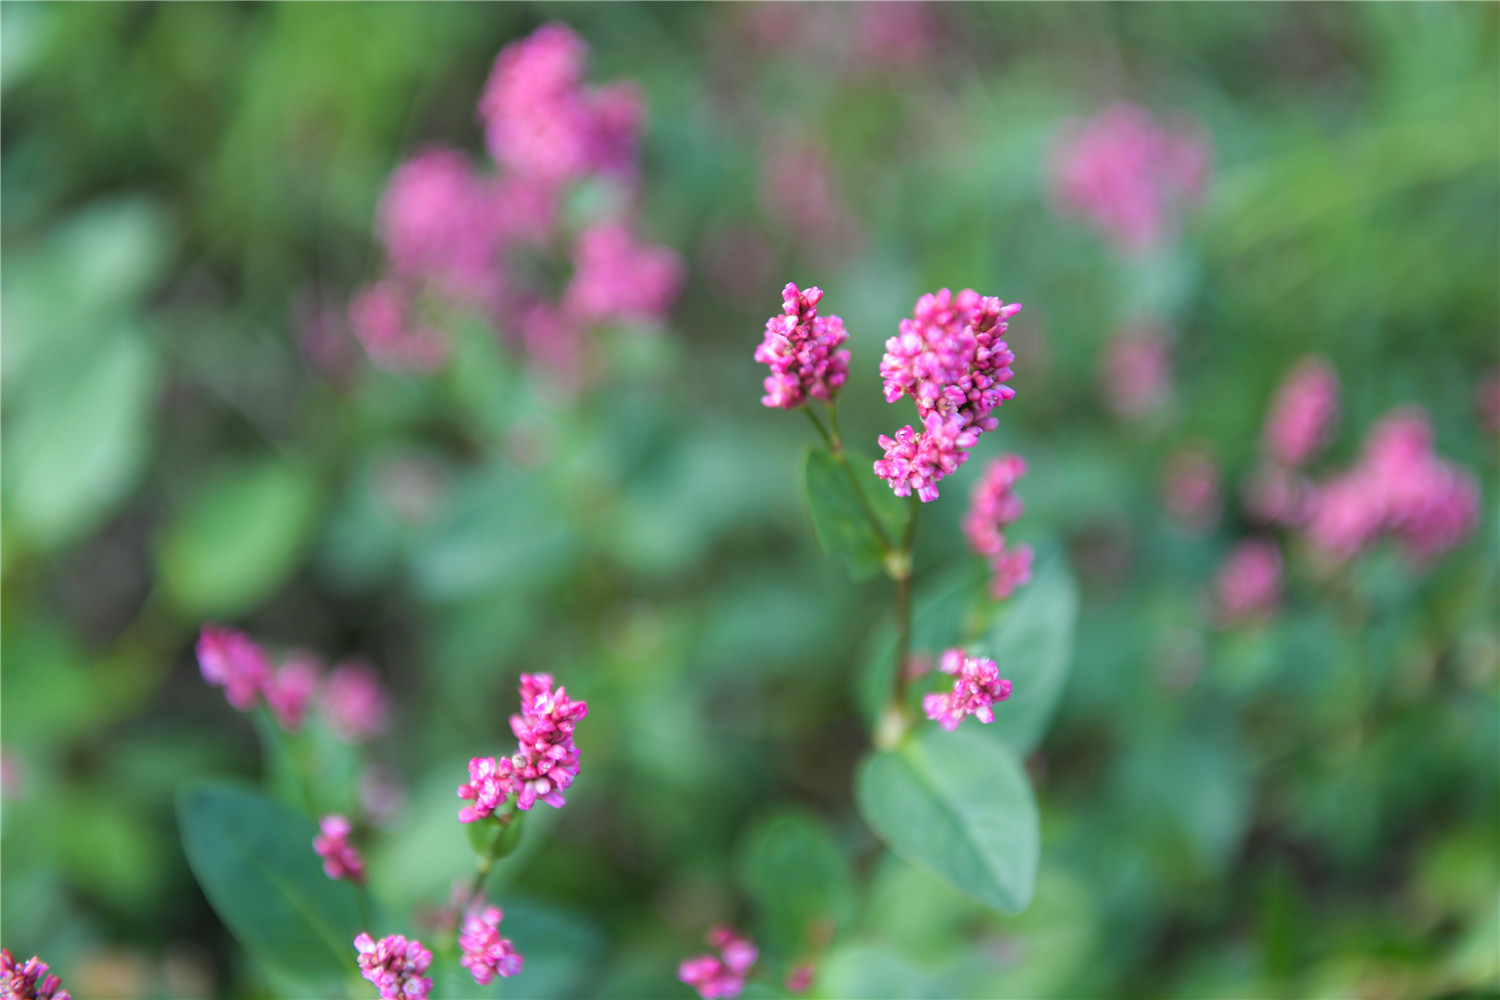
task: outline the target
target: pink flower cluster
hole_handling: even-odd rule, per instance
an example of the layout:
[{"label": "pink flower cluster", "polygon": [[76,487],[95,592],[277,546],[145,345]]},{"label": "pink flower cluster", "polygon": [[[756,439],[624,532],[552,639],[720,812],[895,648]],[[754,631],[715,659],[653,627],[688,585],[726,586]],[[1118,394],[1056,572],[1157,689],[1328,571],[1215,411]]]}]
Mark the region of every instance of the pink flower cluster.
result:
[{"label": "pink flower cluster", "polygon": [[1337,562],[1351,557],[1384,533],[1395,538],[1414,562],[1425,562],[1453,548],[1476,527],[1479,514],[1479,486],[1471,472],[1439,458],[1432,449],[1432,432],[1427,416],[1417,408],[1404,408],[1386,416],[1367,434],[1361,459],[1354,468],[1310,489],[1303,528],[1314,546]]},{"label": "pink flower cluster", "polygon": [[433,986],[433,980],[422,975],[431,966],[432,954],[415,939],[409,940],[401,935],[390,935],[376,942],[366,933],[361,933],[353,941],[358,954],[358,965],[364,978],[377,986],[382,1000],[426,1000]]},{"label": "pink flower cluster", "polygon": [[575,724],[587,715],[587,702],[570,700],[562,686],[553,691],[553,679],[548,674],[522,674],[520,680],[521,714],[511,716],[510,723],[519,745],[516,755],[506,758],[472,758],[469,764],[470,781],[458,787],[457,796],[474,804],[460,808],[459,820],[468,824],[490,816],[514,794],[517,808],[528,811],[539,799],[556,808],[566,804],[563,794],[579,773],[579,754],[573,740]]},{"label": "pink flower cluster", "polygon": [[1162,124],[1143,108],[1127,102],[1117,102],[1089,120],[1067,126],[1055,141],[1051,158],[1051,184],[1054,203],[1062,214],[1083,217],[1122,252],[1138,254],[1158,244],[1184,208],[1200,200],[1205,192],[1213,153],[1207,134],[1194,122]]},{"label": "pink flower cluster", "polygon": [[314,838],[313,845],[316,852],[323,860],[324,873],[333,880],[346,879],[361,886],[364,881],[364,863],[359,851],[348,841],[352,830],[350,822],[343,816],[335,814],[322,817],[319,822],[320,831]]},{"label": "pink flower cluster", "polygon": [[945,730],[954,731],[966,717],[973,714],[985,725],[994,721],[993,705],[1009,698],[1012,690],[1011,681],[1000,677],[994,660],[968,657],[962,649],[953,648],[944,652],[938,662],[938,670],[955,677],[952,692],[927,694],[923,700],[923,707],[928,718],[938,722]]},{"label": "pink flower cluster", "polygon": [[[600,218],[576,234],[561,227],[558,209],[568,185],[599,175],[622,179],[632,188],[643,110],[633,84],[591,89],[583,85],[588,46],[564,25],[549,24],[500,52],[480,102],[479,117],[498,173],[479,172],[462,151],[438,147],[421,151],[393,172],[379,205],[375,231],[387,254],[388,274],[361,290],[350,305],[350,326],[376,365],[393,370],[432,371],[446,362],[449,344],[436,323],[449,304],[490,317],[518,341],[532,358],[569,376],[577,373],[585,330],[599,325],[660,322],[684,283],[684,265],[670,250],[641,243],[625,218]],[[556,249],[570,257],[572,278],[560,292],[538,281],[528,259]]]},{"label": "pink flower cluster", "polygon": [[1274,612],[1281,593],[1282,579],[1282,560],[1279,548],[1270,539],[1254,539],[1239,543],[1225,559],[1214,579],[1215,610],[1219,621],[1226,626],[1269,619]]},{"label": "pink flower cluster", "polygon": [[502,919],[502,910],[492,905],[466,916],[461,927],[458,942],[462,953],[461,964],[469,970],[478,984],[487,985],[497,975],[504,978],[520,973],[524,958],[516,952],[511,941],[500,936],[498,927]]},{"label": "pink flower cluster", "polygon": [[1016,393],[1007,383],[1013,376],[1014,356],[1003,338],[1009,321],[1022,307],[966,290],[954,295],[947,288],[921,297],[911,318],[901,322],[898,335],[889,339],[880,366],[886,400],[892,403],[907,395],[915,402],[924,430],[918,434],[911,426],[879,439],[886,455],[874,464],[876,474],[889,482],[897,496],[909,496],[914,489],[925,503],[938,497],[937,483],[962,465],[981,433],[999,425],[992,412]]},{"label": "pink flower cluster", "polygon": [[1007,454],[992,461],[971,492],[970,506],[962,520],[961,525],[972,551],[989,561],[991,572],[991,594],[997,601],[1009,597],[1017,587],[1030,580],[1033,557],[1032,549],[1025,544],[1008,548],[1003,529],[1019,518],[1024,510],[1024,504],[1015,492],[1015,484],[1026,471],[1025,460],[1016,454]]},{"label": "pink flower cluster", "polygon": [[316,703],[336,735],[349,742],[361,742],[381,733],[386,727],[387,697],[374,669],[358,662],[341,663],[324,679],[318,659],[297,650],[289,654],[279,669],[273,669],[265,652],[246,634],[207,622],[202,628],[196,649],[202,675],[209,684],[223,687],[230,704],[243,711],[253,708],[262,696],[282,727],[295,732],[302,724],[309,706]]},{"label": "pink flower cluster", "polygon": [[1263,445],[1269,459],[1284,468],[1293,469],[1303,466],[1327,443],[1339,405],[1339,382],[1336,374],[1326,360],[1316,357],[1304,358],[1284,379],[1277,390],[1264,426]]},{"label": "pink flower cluster", "polygon": [[70,994],[62,988],[58,976],[50,974],[48,965],[35,956],[23,962],[17,961],[7,949],[0,949],[0,992],[6,1000],[71,1000]]},{"label": "pink flower cluster", "polygon": [[707,943],[720,953],[696,956],[679,963],[678,979],[697,990],[703,1000],[732,1000],[743,991],[748,973],[758,958],[758,950],[755,944],[727,927],[720,926],[712,929],[707,936]]},{"label": "pink flower cluster", "polygon": [[794,409],[806,403],[809,396],[829,402],[846,380],[850,351],[837,349],[849,337],[839,316],[820,317],[816,310],[824,292],[815,286],[801,291],[795,283],[788,283],[783,290],[783,313],[767,320],[763,342],[755,351],[754,359],[771,367],[771,373],[764,381],[766,393],[761,402],[769,408]]},{"label": "pink flower cluster", "polygon": [[1170,330],[1156,323],[1139,322],[1118,330],[1102,355],[1098,375],[1106,405],[1117,415],[1128,418],[1142,417],[1157,410],[1170,399],[1171,391],[1171,353]]}]

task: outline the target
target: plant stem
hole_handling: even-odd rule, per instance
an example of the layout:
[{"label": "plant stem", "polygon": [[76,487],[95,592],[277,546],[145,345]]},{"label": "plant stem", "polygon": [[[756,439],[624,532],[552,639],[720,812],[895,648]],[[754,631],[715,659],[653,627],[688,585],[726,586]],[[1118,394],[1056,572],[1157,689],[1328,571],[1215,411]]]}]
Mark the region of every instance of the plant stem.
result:
[{"label": "plant stem", "polygon": [[844,451],[838,427],[836,406],[831,402],[827,404],[832,431],[827,430],[810,405],[804,407],[804,411],[822,436],[833,458],[843,471],[860,503],[863,511],[876,533],[885,554],[888,558],[894,550],[892,542]]},{"label": "plant stem", "polygon": [[895,580],[895,612],[897,632],[896,657],[896,677],[895,701],[898,708],[904,711],[908,682],[907,661],[911,653],[912,622],[910,593],[914,544],[920,501],[914,492],[909,499],[909,516],[902,542]]}]

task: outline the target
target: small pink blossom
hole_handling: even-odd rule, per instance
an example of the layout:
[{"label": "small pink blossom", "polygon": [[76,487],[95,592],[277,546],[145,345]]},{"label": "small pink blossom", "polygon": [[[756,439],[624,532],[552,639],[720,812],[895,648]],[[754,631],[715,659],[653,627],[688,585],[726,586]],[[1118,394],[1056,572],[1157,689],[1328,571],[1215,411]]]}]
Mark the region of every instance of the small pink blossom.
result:
[{"label": "small pink blossom", "polygon": [[327,679],[321,695],[321,710],[337,737],[347,742],[363,742],[385,731],[387,725],[388,703],[386,692],[378,674],[373,667],[359,661],[346,661],[336,666]]},{"label": "small pink blossom", "polygon": [[58,977],[50,973],[48,965],[35,956],[23,962],[17,961],[8,950],[0,948],[0,995],[9,1000],[71,1000],[70,994],[62,988]]},{"label": "small pink blossom", "polygon": [[498,927],[502,919],[502,912],[498,907],[488,906],[478,912],[469,914],[463,921],[458,940],[462,953],[461,964],[470,970],[477,984],[488,985],[497,975],[504,978],[514,975],[521,971],[524,958],[515,951],[512,941],[500,936]]},{"label": "small pink blossom", "polygon": [[1164,508],[1182,533],[1191,536],[1201,536],[1212,530],[1220,518],[1222,505],[1219,468],[1213,458],[1203,450],[1189,447],[1174,452],[1167,460],[1162,486],[1162,500]]},{"label": "small pink blossom", "polygon": [[382,1000],[427,1000],[433,985],[432,979],[424,976],[432,961],[432,954],[415,939],[409,940],[401,935],[390,935],[376,942],[366,933],[361,933],[353,941],[358,954],[358,964],[364,978],[378,987]]},{"label": "small pink blossom", "polygon": [[359,851],[348,841],[353,828],[344,816],[335,814],[322,817],[319,822],[320,831],[315,837],[313,843],[316,853],[322,858],[325,874],[331,879],[337,880],[346,879],[360,886],[364,881],[364,863]]},{"label": "small pink blossom", "polygon": [[377,213],[377,231],[396,275],[407,280],[432,281],[453,297],[472,305],[483,305],[491,300],[497,275],[496,258],[500,248],[500,222],[490,214],[489,190],[473,169],[466,155],[456,149],[437,147],[424,150],[398,167],[388,183]]},{"label": "small pink blossom", "polygon": [[1298,468],[1314,457],[1327,442],[1339,404],[1339,383],[1336,373],[1326,361],[1316,356],[1302,360],[1283,380],[1278,388],[1265,424],[1263,438],[1265,449],[1271,459],[1287,468]]},{"label": "small pink blossom", "polygon": [[962,415],[955,414],[945,417],[934,409],[924,417],[924,433],[917,434],[910,425],[900,429],[894,439],[882,434],[878,440],[885,452],[884,457],[873,464],[875,474],[890,483],[896,496],[907,497],[915,490],[922,502],[929,502],[938,498],[937,483],[957,470],[969,457],[969,450],[977,443],[978,433],[966,424]]},{"label": "small pink blossom", "polygon": [[1214,594],[1217,614],[1221,624],[1232,625],[1269,619],[1273,615],[1280,596],[1282,581],[1282,557],[1275,543],[1266,539],[1255,539],[1240,543],[1227,556],[1215,577]]},{"label": "small pink blossom", "polygon": [[392,280],[387,279],[361,288],[349,306],[349,326],[376,366],[391,371],[431,372],[440,367],[448,356],[448,343],[442,334],[415,321],[413,305],[407,293]]},{"label": "small pink blossom", "polygon": [[773,408],[792,409],[802,406],[810,396],[827,401],[832,399],[846,379],[850,351],[838,349],[848,338],[841,319],[834,315],[820,318],[816,309],[824,293],[816,286],[801,291],[795,283],[788,283],[783,290],[783,313],[767,320],[763,341],[755,352],[754,359],[769,366],[772,372],[765,380],[766,395],[762,399],[763,405]]},{"label": "small pink blossom", "polygon": [[1139,254],[1160,243],[1185,209],[1203,198],[1213,152],[1206,132],[1194,121],[1163,125],[1140,106],[1118,101],[1090,120],[1070,124],[1060,132],[1051,152],[1051,186],[1054,203],[1061,214],[1083,217],[1123,253]]},{"label": "small pink blossom", "polygon": [[956,678],[951,692],[928,694],[923,698],[923,707],[928,718],[938,722],[945,730],[954,731],[967,715],[973,715],[986,725],[994,721],[993,705],[1009,698],[1013,687],[1010,680],[1001,678],[994,660],[968,657],[961,648],[952,648],[943,653],[938,663],[939,670]]},{"label": "small pink blossom", "polygon": [[901,321],[898,336],[888,339],[880,367],[886,401],[895,402],[904,395],[911,396],[924,420],[930,414],[956,415],[977,433],[995,428],[998,422],[991,412],[1016,394],[1007,384],[1013,376],[1014,356],[1004,339],[1009,319],[1021,310],[1021,304],[1004,304],[999,298],[982,296],[969,288],[955,295],[946,288],[918,299],[912,318]]},{"label": "small pink blossom", "polygon": [[1361,469],[1331,478],[1311,488],[1308,498],[1304,529],[1307,537],[1314,547],[1337,562],[1342,562],[1352,557],[1373,541],[1385,518],[1385,498],[1376,485]]},{"label": "small pink blossom", "polygon": [[1120,416],[1131,418],[1143,416],[1156,410],[1166,402],[1171,393],[1171,350],[1168,330],[1154,323],[1141,323],[1126,327],[1116,333],[1103,355],[1099,376],[1105,399],[1110,409]]},{"label": "small pink blossom", "polygon": [[223,687],[230,705],[243,711],[254,706],[270,675],[271,669],[269,661],[258,645],[246,635],[235,630],[206,623],[202,628],[196,649],[202,675],[209,684]]},{"label": "small pink blossom", "polygon": [[491,815],[505,803],[517,786],[513,775],[514,765],[511,758],[472,758],[469,763],[469,782],[458,786],[457,796],[474,804],[461,808],[458,815],[461,822],[475,822]]},{"label": "small pink blossom", "polygon": [[799,994],[806,992],[811,986],[815,972],[814,966],[809,963],[803,963],[792,968],[786,977],[784,984],[788,992]]},{"label": "small pink blossom", "polygon": [[685,269],[679,257],[669,249],[639,242],[626,224],[620,221],[605,221],[592,226],[581,234],[574,252],[574,274],[563,298],[562,308],[571,319],[588,324],[627,323],[659,323],[664,321],[683,284]]},{"label": "small pink blossom", "polygon": [[720,954],[707,954],[687,959],[679,964],[678,979],[698,991],[703,1000],[732,1000],[743,991],[748,973],[758,959],[758,949],[750,940],[739,935],[729,928],[721,926],[710,930],[706,942]]},{"label": "small pink blossom", "polygon": [[285,660],[275,674],[269,677],[264,686],[264,694],[268,705],[282,727],[291,732],[300,728],[308,706],[316,692],[321,681],[321,666],[317,658],[306,653],[293,651]]}]

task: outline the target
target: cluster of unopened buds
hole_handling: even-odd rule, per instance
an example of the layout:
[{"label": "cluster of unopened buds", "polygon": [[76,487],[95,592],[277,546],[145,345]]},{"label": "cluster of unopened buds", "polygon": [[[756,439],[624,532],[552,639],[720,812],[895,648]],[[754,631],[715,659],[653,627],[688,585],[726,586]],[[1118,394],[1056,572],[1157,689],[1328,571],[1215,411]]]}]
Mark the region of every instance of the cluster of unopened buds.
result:
[{"label": "cluster of unopened buds", "polygon": [[202,627],[196,650],[202,675],[209,684],[222,687],[231,706],[245,712],[255,707],[262,698],[279,723],[290,732],[302,726],[308,709],[315,703],[333,732],[346,742],[363,742],[383,732],[387,725],[388,701],[376,671],[361,662],[340,663],[325,677],[318,661],[307,653],[293,651],[277,669],[265,651],[244,633],[209,623]]},{"label": "cluster of unopened buds", "polygon": [[[568,28],[555,22],[508,46],[498,55],[478,106],[478,115],[495,172],[478,172],[463,151],[438,147],[422,151],[395,170],[381,199],[376,228],[388,262],[387,274],[357,293],[349,309],[349,325],[378,367],[429,372],[444,364],[450,348],[441,328],[442,311],[453,306],[488,317],[538,362],[567,377],[578,376],[586,330],[614,324],[655,324],[664,319],[682,286],[686,269],[673,251],[641,242],[629,214],[602,216],[575,233],[563,225],[560,208],[569,188],[590,180],[612,188],[622,201],[633,196],[644,108],[634,85],[586,86],[587,45]],[[560,250],[568,257],[569,282],[559,290],[537,282],[531,259]]]},{"label": "cluster of unopened buds", "polygon": [[837,316],[820,317],[816,310],[824,292],[815,286],[801,291],[795,283],[788,283],[783,290],[783,313],[767,320],[763,342],[755,351],[755,360],[768,365],[772,372],[765,380],[766,395],[761,400],[766,407],[793,409],[803,405],[811,397],[829,402],[846,380],[850,351],[837,349],[848,339],[842,320]]},{"label": "cluster of unopened buds", "polygon": [[511,757],[472,758],[469,764],[470,781],[458,787],[458,797],[472,803],[461,808],[459,815],[461,822],[472,823],[491,816],[514,795],[516,808],[528,811],[538,799],[558,808],[566,803],[563,794],[579,773],[579,755],[572,739],[576,723],[587,715],[587,702],[571,700],[562,686],[553,691],[553,679],[548,674],[522,675],[520,681],[521,714],[512,716],[509,723],[518,741],[518,751]]},{"label": "cluster of unopened buds", "polygon": [[364,978],[376,986],[382,1000],[427,1000],[433,987],[432,979],[424,975],[432,963],[432,954],[419,941],[395,934],[383,938],[377,942],[367,933],[361,933],[354,940],[358,965]]},{"label": "cluster of unopened buds", "polygon": [[58,977],[50,972],[48,965],[35,956],[23,962],[17,961],[7,949],[0,948],[0,997],[9,1000],[72,1000],[69,992],[61,987]]},{"label": "cluster of unopened buds", "polygon": [[988,561],[991,571],[990,595],[999,601],[1009,597],[1017,587],[1029,581],[1034,553],[1029,545],[1008,545],[1002,530],[1020,517],[1024,510],[1024,504],[1015,492],[1015,484],[1026,471],[1026,462],[1018,455],[1006,454],[990,463],[972,491],[970,507],[962,521],[962,527],[971,550]]},{"label": "cluster of unopened buds", "polygon": [[719,926],[709,931],[706,941],[716,952],[685,959],[679,964],[678,979],[697,990],[703,1000],[731,1000],[743,992],[748,974],[757,960],[759,953],[756,944],[727,927]]},{"label": "cluster of unopened buds", "polygon": [[951,648],[942,654],[938,662],[938,670],[955,678],[951,691],[928,694],[923,698],[923,708],[928,718],[938,722],[944,730],[956,730],[963,719],[972,715],[987,725],[994,721],[993,705],[1009,699],[1013,682],[1000,676],[997,665],[993,660],[968,656],[963,649]]},{"label": "cluster of unopened buds", "polygon": [[349,820],[343,816],[335,814],[323,817],[320,821],[320,830],[314,839],[314,850],[323,861],[325,874],[331,879],[339,880],[346,879],[361,886],[364,881],[364,862],[359,852],[349,841],[352,830]]}]

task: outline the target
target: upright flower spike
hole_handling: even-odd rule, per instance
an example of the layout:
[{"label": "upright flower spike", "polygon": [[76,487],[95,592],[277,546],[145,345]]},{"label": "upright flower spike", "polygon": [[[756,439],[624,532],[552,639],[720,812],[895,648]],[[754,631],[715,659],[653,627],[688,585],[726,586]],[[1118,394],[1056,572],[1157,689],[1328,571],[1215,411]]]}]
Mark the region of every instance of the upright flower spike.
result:
[{"label": "upright flower spike", "polygon": [[783,313],[767,320],[763,342],[755,351],[754,360],[767,365],[772,372],[764,381],[766,393],[761,402],[769,408],[794,409],[805,404],[809,397],[830,401],[846,380],[850,351],[838,349],[849,337],[839,316],[820,317],[816,309],[824,293],[817,286],[802,290],[793,282],[783,288]]},{"label": "upright flower spike", "polygon": [[352,826],[344,816],[334,814],[322,817],[319,822],[320,831],[313,840],[314,851],[322,858],[325,873],[330,879],[339,880],[346,879],[358,885],[364,884],[364,863],[359,851],[349,842]]},{"label": "upright flower spike", "polygon": [[679,964],[678,979],[697,990],[704,1000],[732,1000],[743,991],[748,973],[758,958],[758,949],[750,940],[737,934],[731,928],[720,926],[710,930],[706,942],[720,954],[707,954],[687,959]]},{"label": "upright flower spike", "polygon": [[1016,394],[1007,384],[1013,376],[1014,355],[1003,338],[1010,318],[1021,310],[1021,304],[1004,304],[999,298],[982,296],[969,288],[956,295],[944,288],[919,298],[912,317],[901,321],[898,336],[888,339],[880,368],[886,401],[894,403],[904,395],[911,396],[924,420],[932,412],[961,417],[963,427],[972,427],[975,433],[994,429],[998,423],[991,412]]},{"label": "upright flower spike", "polygon": [[0,992],[0,997],[10,1000],[70,1000],[70,994],[62,988],[58,977],[50,973],[48,965],[35,956],[23,962],[17,961],[7,949],[0,949]]},{"label": "upright flower spike", "polygon": [[546,674],[524,675],[520,677],[521,714],[511,716],[510,725],[520,744],[514,759],[514,779],[517,785],[516,808],[528,811],[538,798],[555,808],[565,805],[563,794],[579,773],[579,755],[573,740],[574,725],[587,715],[587,703],[569,699],[563,687],[554,688],[551,676]]},{"label": "upright flower spike", "polygon": [[1240,543],[1230,553],[1218,571],[1214,583],[1215,610],[1221,624],[1228,626],[1269,619],[1273,614],[1280,596],[1282,581],[1282,557],[1275,543],[1267,539],[1255,539]]},{"label": "upright flower spike", "polygon": [[378,987],[381,1000],[427,1000],[433,985],[432,979],[424,976],[432,961],[432,954],[415,939],[409,940],[401,935],[390,935],[376,942],[366,933],[361,933],[353,941],[358,954],[357,961],[364,978]]},{"label": "upright flower spike", "polygon": [[949,731],[955,730],[966,716],[973,715],[986,724],[994,721],[993,705],[1009,698],[1013,687],[1010,680],[1001,678],[994,660],[968,657],[961,648],[951,648],[943,653],[938,664],[939,670],[956,678],[951,692],[929,694],[923,698],[923,707],[926,715]]},{"label": "upright flower spike", "polygon": [[1286,468],[1295,469],[1312,459],[1327,442],[1339,405],[1339,382],[1333,368],[1322,358],[1309,357],[1302,360],[1282,381],[1273,400],[1263,431],[1263,446],[1270,459]]},{"label": "upright flower spike", "polygon": [[245,634],[235,630],[207,623],[202,628],[196,649],[202,675],[209,684],[223,687],[227,698],[232,706],[243,711],[252,708],[263,691],[271,672],[269,660],[259,646]]},{"label": "upright flower spike", "polygon": [[488,906],[466,916],[461,927],[458,942],[462,953],[461,964],[469,969],[476,983],[487,986],[496,976],[506,978],[521,972],[523,957],[515,951],[512,941],[500,936],[498,927],[502,919],[502,911],[496,906]]}]

